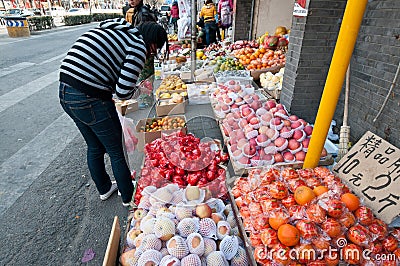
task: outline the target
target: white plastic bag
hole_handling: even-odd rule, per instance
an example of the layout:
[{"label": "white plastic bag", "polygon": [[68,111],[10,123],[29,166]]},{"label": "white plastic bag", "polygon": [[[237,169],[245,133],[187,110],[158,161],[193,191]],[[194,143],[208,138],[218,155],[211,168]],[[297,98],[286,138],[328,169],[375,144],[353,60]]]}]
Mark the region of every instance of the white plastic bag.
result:
[{"label": "white plastic bag", "polygon": [[125,151],[127,155],[128,165],[130,166],[129,162],[133,161],[133,154],[136,149],[136,148],[138,141],[137,137],[135,135],[135,128],[133,120],[130,118],[125,117],[127,116],[123,116],[118,112],[117,111],[122,128],[124,144],[125,144]]}]

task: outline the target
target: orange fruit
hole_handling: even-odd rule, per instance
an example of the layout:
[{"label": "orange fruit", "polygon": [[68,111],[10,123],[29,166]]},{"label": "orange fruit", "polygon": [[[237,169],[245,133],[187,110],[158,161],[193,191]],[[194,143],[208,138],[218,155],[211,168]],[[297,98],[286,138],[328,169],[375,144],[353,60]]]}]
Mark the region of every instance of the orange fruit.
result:
[{"label": "orange fruit", "polygon": [[287,246],[294,246],[298,244],[300,239],[300,234],[299,230],[295,227],[289,224],[282,224],[278,229],[278,238],[282,244],[286,245]]},{"label": "orange fruit", "polygon": [[277,230],[278,230],[281,225],[285,224],[289,221],[289,217],[285,217],[280,216],[276,217],[270,217],[268,221],[270,226],[274,229]]},{"label": "orange fruit", "polygon": [[350,211],[355,211],[360,206],[360,202],[358,197],[355,195],[351,193],[346,193],[341,196],[341,200],[346,206]]},{"label": "orange fruit", "polygon": [[313,190],[310,188],[306,186],[300,186],[297,188],[296,189],[294,194],[295,200],[299,205],[304,205],[312,201],[316,196]]},{"label": "orange fruit", "polygon": [[313,190],[316,196],[319,196],[325,193],[326,192],[330,191],[329,190],[326,186],[321,186],[323,185],[314,187],[314,189]]}]

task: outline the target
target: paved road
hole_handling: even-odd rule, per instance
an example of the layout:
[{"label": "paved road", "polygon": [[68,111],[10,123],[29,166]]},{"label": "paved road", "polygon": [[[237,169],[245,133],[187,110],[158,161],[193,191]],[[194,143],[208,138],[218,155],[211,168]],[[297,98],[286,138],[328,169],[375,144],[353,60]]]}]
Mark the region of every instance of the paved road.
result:
[{"label": "paved road", "polygon": [[[87,265],[101,265],[103,260],[114,215],[118,216],[123,231],[128,213],[121,203],[121,199],[115,193],[107,202],[100,201],[97,191],[90,177],[86,164],[86,147],[84,141],[70,119],[63,112],[58,102],[58,67],[67,50],[78,36],[88,29],[97,25],[93,23],[76,27],[60,28],[35,34],[28,38],[10,39],[5,32],[0,32],[0,171],[0,265],[82,265],[81,260],[85,250],[92,248],[96,255]],[[202,106],[189,106],[186,114],[189,130],[199,137],[221,137],[213,117],[210,106]],[[130,162],[131,168],[139,170],[143,154],[135,153]],[[133,115],[134,120],[154,114],[154,110],[140,110]],[[106,167],[111,174],[109,161]]]}]

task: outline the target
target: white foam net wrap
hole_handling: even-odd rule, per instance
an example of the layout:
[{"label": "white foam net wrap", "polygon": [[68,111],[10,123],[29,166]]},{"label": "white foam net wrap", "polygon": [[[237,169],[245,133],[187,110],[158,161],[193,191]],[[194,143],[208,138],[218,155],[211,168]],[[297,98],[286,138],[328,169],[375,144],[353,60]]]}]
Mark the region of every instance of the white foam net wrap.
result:
[{"label": "white foam net wrap", "polygon": [[170,255],[167,255],[163,257],[160,263],[160,266],[181,266],[181,263],[179,259],[175,257]]},{"label": "white foam net wrap", "polygon": [[217,238],[221,240],[225,238],[225,236],[229,235],[231,230],[231,227],[229,223],[225,221],[219,221],[217,225]]},{"label": "white foam net wrap", "polygon": [[151,206],[150,200],[148,199],[150,199],[149,196],[143,196],[140,200],[139,205],[138,203],[138,208],[140,208],[148,210]]},{"label": "white foam net wrap", "polygon": [[239,246],[238,242],[238,238],[235,236],[227,236],[221,241],[220,245],[220,249],[228,260],[232,259],[237,252]]},{"label": "white foam net wrap", "polygon": [[139,257],[136,257],[135,255],[135,251],[134,249],[126,252],[125,252],[121,255],[119,260],[121,265],[124,266],[137,266],[137,264]]},{"label": "white foam net wrap", "polygon": [[245,249],[239,246],[237,252],[231,260],[231,266],[247,266],[248,264],[247,256],[246,253]]},{"label": "white foam net wrap", "polygon": [[180,221],[177,226],[177,231],[181,237],[186,237],[192,233],[197,233],[199,229],[199,220],[196,216],[195,218],[185,218]]},{"label": "white foam net wrap", "polygon": [[151,249],[159,251],[161,248],[162,244],[160,239],[154,234],[148,234],[142,238],[141,244],[139,248],[143,250],[144,251],[151,250]]},{"label": "white foam net wrap", "polygon": [[[162,247],[160,250],[160,251],[163,256],[164,257],[168,255],[169,255],[169,253],[166,247]],[[164,245],[164,242],[163,243]]]},{"label": "white foam net wrap", "polygon": [[189,250],[190,253],[199,255],[200,256],[204,254],[204,251],[205,249],[203,237],[198,233],[193,233],[189,235],[186,240]]},{"label": "white foam net wrap", "polygon": [[141,255],[138,261],[138,266],[146,266],[146,263],[152,262],[156,265],[160,265],[159,264],[162,258],[162,254],[159,251],[155,250],[148,250],[141,254]]},{"label": "white foam net wrap", "polygon": [[201,266],[201,261],[199,256],[195,254],[189,254],[189,255],[183,258],[182,258],[181,262],[181,266]]},{"label": "white foam net wrap", "polygon": [[229,265],[227,260],[226,259],[224,255],[221,251],[215,251],[211,253],[207,256],[207,265],[218,266],[227,266]]},{"label": "white foam net wrap", "polygon": [[131,248],[135,246],[135,242],[134,242],[137,236],[141,234],[141,231],[134,228],[132,228],[128,233],[126,239],[126,243],[130,248],[131,246]]},{"label": "white foam net wrap", "polygon": [[211,253],[215,251],[216,251],[217,248],[216,243],[214,239],[209,239],[211,238],[204,237],[203,239],[205,248],[203,256],[206,257]]},{"label": "white foam net wrap", "polygon": [[141,233],[141,234],[137,236],[134,240],[134,246],[136,247],[140,247],[142,240],[147,234],[148,236],[148,233]]},{"label": "white foam net wrap", "polygon": [[192,212],[193,208],[191,207],[186,206],[182,205],[177,205],[175,208],[175,215],[178,220],[181,220],[185,218],[192,218],[193,216]]},{"label": "white foam net wrap", "polygon": [[207,237],[216,239],[216,231],[217,227],[214,221],[210,218],[204,218],[200,220],[199,225],[199,232],[203,237]]},{"label": "white foam net wrap", "polygon": [[173,236],[167,243],[167,248],[169,253],[173,256],[178,257],[176,258],[181,259],[184,257],[189,254],[189,252],[185,239],[179,236]]},{"label": "white foam net wrap", "polygon": [[162,208],[158,210],[157,210],[156,214],[156,218],[164,217],[172,219],[175,218],[174,212],[173,214],[170,209],[166,208]]},{"label": "white foam net wrap", "polygon": [[155,224],[154,225],[154,233],[158,238],[165,240],[167,240],[162,238],[164,238],[168,236],[172,236],[175,235],[175,224],[171,219],[164,217],[159,217],[161,218],[157,218],[157,220]]},{"label": "white foam net wrap", "polygon": [[141,229],[143,233],[145,233],[149,234],[154,232],[154,226],[157,220],[158,219],[154,218],[145,219],[148,215],[143,219],[142,220],[140,224],[140,231]]}]

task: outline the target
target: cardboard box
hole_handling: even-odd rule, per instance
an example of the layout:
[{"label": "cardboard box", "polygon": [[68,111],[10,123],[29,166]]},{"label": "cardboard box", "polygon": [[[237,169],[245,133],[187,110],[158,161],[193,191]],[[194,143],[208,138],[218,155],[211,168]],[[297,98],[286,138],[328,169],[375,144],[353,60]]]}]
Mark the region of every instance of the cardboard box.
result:
[{"label": "cardboard box", "polygon": [[185,114],[187,102],[185,99],[182,103],[169,104],[165,105],[161,105],[159,104],[163,101],[162,100],[158,100],[156,107],[156,112],[157,116],[163,116],[172,115]]},{"label": "cardboard box", "polygon": [[126,101],[116,101],[115,104],[117,109],[123,116],[127,114],[138,110],[139,109],[139,105],[137,101],[135,100],[128,100]]},{"label": "cardboard box", "polygon": [[[155,118],[146,118],[148,119],[143,119],[139,120],[136,126],[136,130],[138,141],[137,148],[139,151],[143,151],[146,143],[149,143],[159,138],[164,134],[170,134],[174,132],[181,131],[186,134],[187,130],[186,126],[182,128],[179,128],[171,130],[164,130],[152,132],[140,132],[141,128],[145,127],[147,121],[151,121]],[[173,117],[179,117],[184,119],[184,120],[186,124],[186,120],[185,116],[170,116]]]}]

